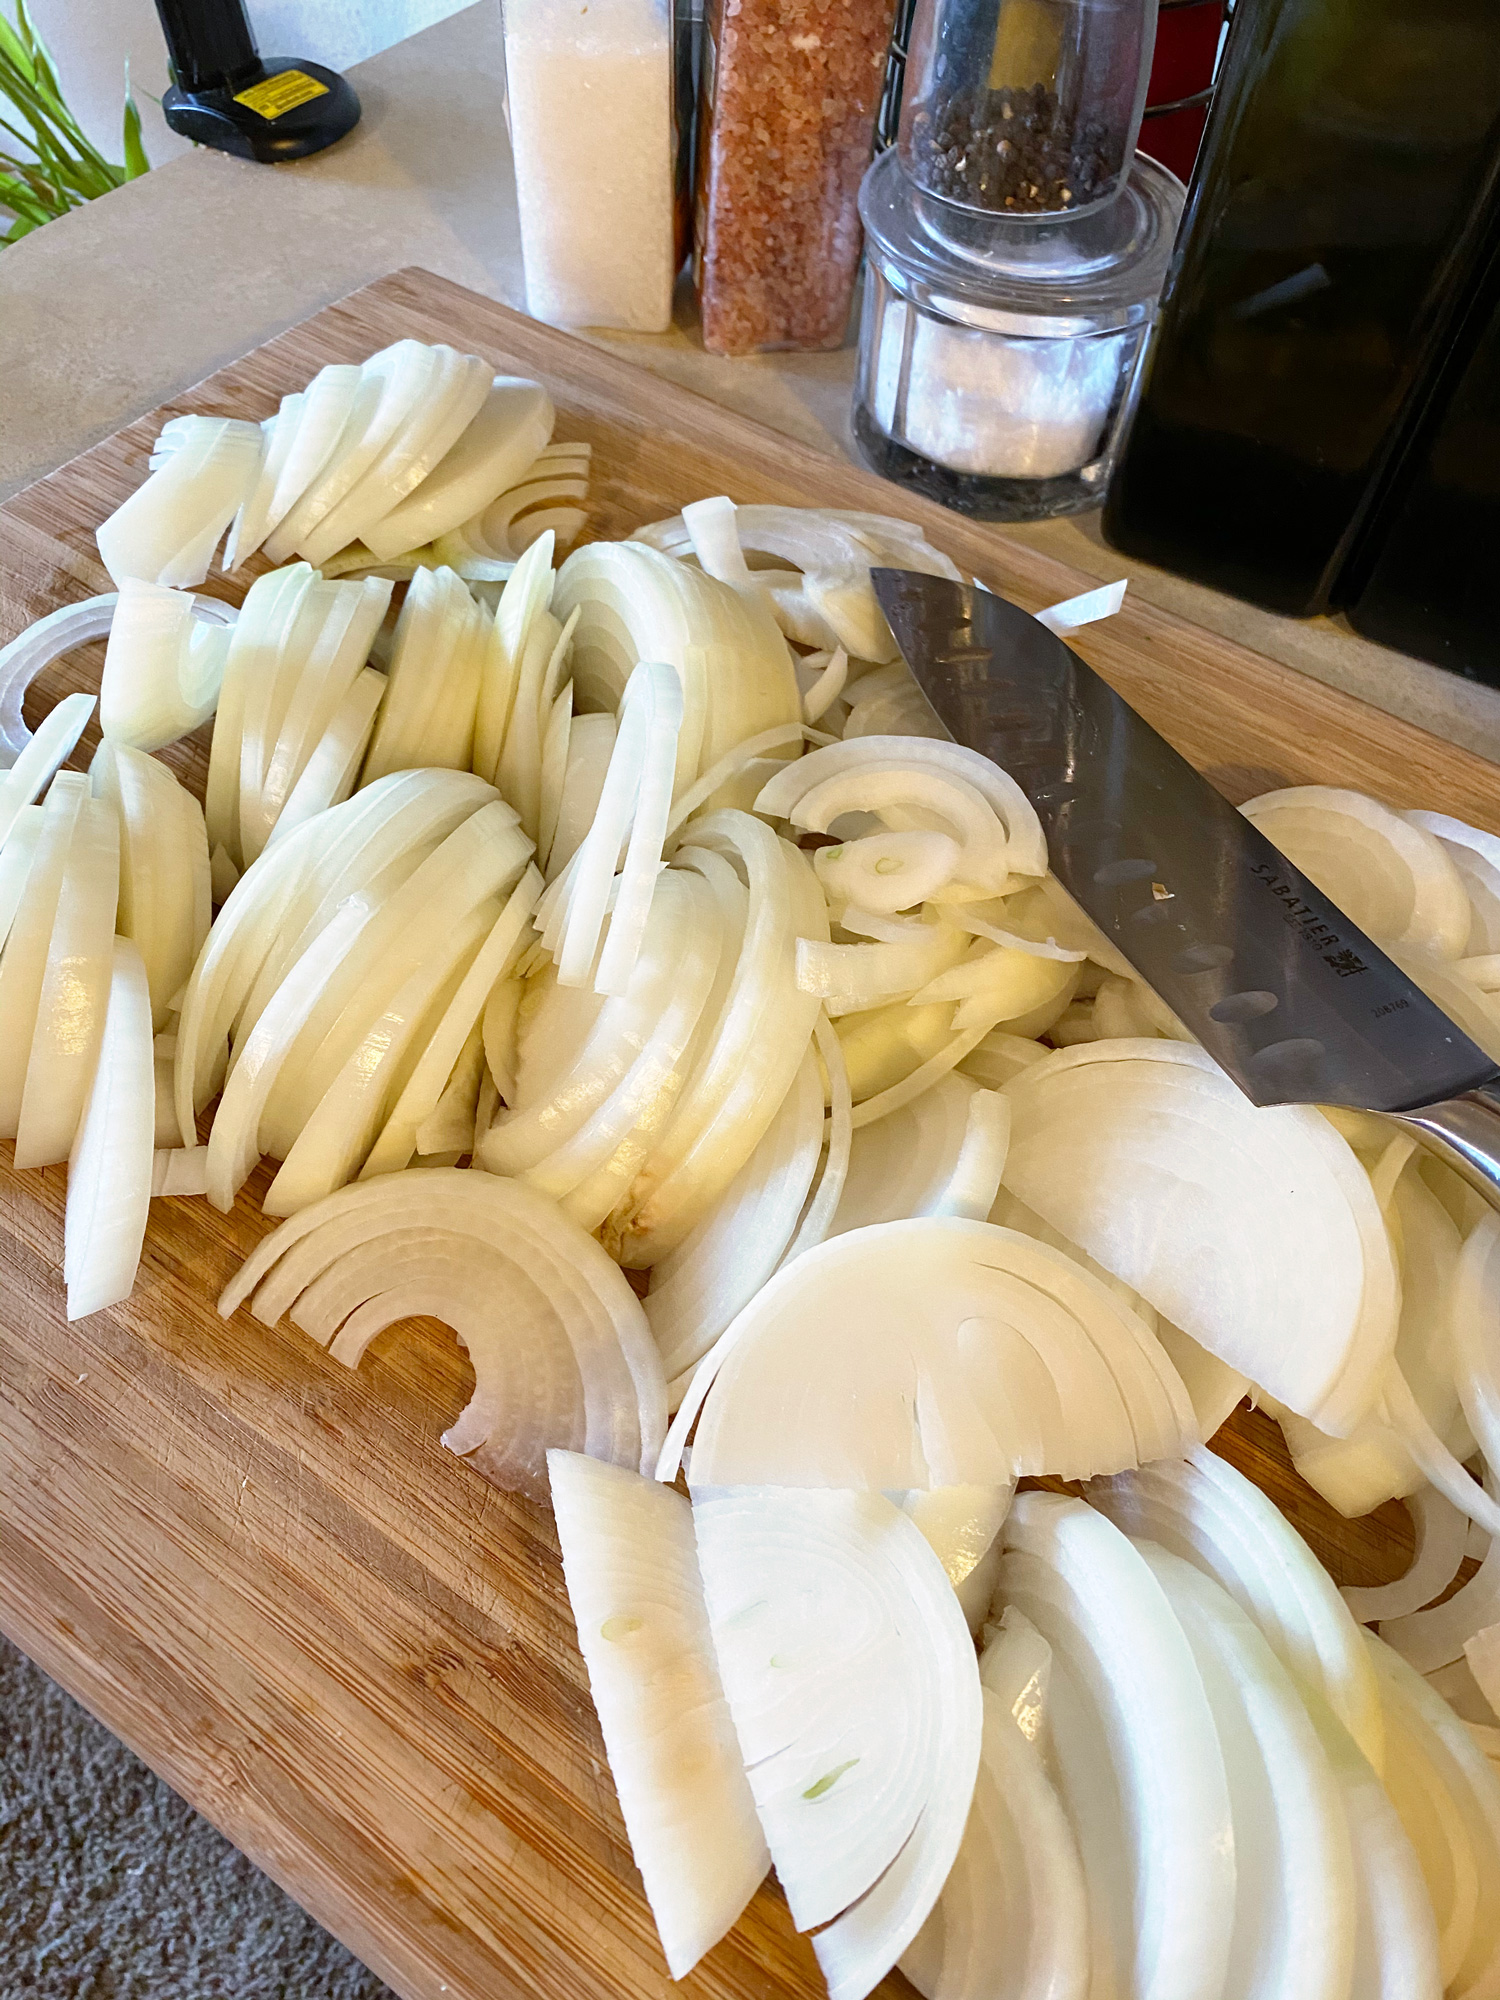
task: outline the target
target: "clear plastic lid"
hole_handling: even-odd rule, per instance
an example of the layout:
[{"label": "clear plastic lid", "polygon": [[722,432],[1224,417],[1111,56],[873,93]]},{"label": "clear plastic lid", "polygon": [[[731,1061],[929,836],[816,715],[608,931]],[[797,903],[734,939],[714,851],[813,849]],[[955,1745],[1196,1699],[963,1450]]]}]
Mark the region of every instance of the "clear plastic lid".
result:
[{"label": "clear plastic lid", "polygon": [[906,73],[898,150],[908,174],[925,192],[965,208],[1016,217],[1075,212],[1102,205],[1116,194],[1129,171],[1142,113],[1155,36],[1157,0],[918,0]]},{"label": "clear plastic lid", "polygon": [[1036,217],[1022,223],[1006,217],[966,213],[923,194],[903,172],[895,149],[878,156],[865,177],[859,204],[868,254],[890,286],[919,305],[954,322],[1014,336],[1056,338],[1123,329],[1151,316],[1165,277],[1185,197],[1184,187],[1166,167],[1137,154],[1116,201],[1085,213]]}]

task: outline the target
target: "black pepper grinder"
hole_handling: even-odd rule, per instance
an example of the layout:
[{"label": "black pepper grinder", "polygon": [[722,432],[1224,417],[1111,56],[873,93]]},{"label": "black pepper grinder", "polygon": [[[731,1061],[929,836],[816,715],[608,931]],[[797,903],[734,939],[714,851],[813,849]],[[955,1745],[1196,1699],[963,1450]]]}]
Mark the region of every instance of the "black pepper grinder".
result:
[{"label": "black pepper grinder", "polygon": [[242,0],[155,0],[169,51],[172,82],[162,101],[167,125],[195,142],[266,164],[295,160],[323,150],[347,134],[359,120],[361,109],[356,92],[341,74],[308,60],[259,57]]}]

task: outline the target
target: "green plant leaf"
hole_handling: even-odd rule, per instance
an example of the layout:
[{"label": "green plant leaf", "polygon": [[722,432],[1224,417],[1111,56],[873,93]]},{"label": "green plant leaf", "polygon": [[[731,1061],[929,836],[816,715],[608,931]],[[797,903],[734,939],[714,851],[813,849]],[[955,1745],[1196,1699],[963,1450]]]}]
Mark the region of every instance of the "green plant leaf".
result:
[{"label": "green plant leaf", "polygon": [[140,114],[130,87],[129,62],[127,57],[125,72],[125,94],[123,116],[123,138],[124,174],[127,181],[140,177],[150,170],[150,162],[143,144]]},{"label": "green plant leaf", "polygon": [[13,0],[13,19],[0,11],[0,97],[14,117],[0,116],[0,130],[16,142],[20,157],[0,146],[0,209],[9,210],[13,220],[0,234],[2,245],[149,170],[144,149],[138,112],[131,94],[127,65],[124,117],[125,166],[112,165],[91,142],[66,104],[49,52],[30,17],[25,0]]}]

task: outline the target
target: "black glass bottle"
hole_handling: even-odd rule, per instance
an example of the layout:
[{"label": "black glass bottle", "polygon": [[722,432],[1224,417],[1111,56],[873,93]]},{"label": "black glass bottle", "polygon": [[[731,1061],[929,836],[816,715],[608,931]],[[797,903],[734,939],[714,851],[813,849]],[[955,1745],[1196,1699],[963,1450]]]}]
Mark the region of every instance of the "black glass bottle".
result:
[{"label": "black glass bottle", "polygon": [[1495,610],[1497,555],[1500,545],[1500,215],[1492,219],[1490,252],[1465,321],[1433,385],[1432,397],[1397,475],[1389,482],[1363,545],[1357,551],[1338,593],[1352,624],[1367,636],[1480,681],[1500,687],[1500,623]]},{"label": "black glass bottle", "polygon": [[1495,0],[1238,0],[1218,90],[1130,432],[1104,515],[1105,538],[1123,550],[1277,610],[1306,614],[1326,607],[1386,468],[1400,452],[1409,400],[1451,338],[1472,289],[1486,202],[1500,172],[1500,13]]}]

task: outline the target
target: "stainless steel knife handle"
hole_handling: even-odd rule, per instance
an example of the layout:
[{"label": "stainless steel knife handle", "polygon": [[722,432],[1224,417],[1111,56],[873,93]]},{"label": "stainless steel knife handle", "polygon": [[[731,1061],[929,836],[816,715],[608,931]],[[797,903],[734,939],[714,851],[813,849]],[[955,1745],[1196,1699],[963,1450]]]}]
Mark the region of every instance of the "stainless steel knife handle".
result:
[{"label": "stainless steel knife handle", "polygon": [[1494,1207],[1500,1211],[1500,1083],[1490,1082],[1446,1101],[1398,1113],[1385,1114],[1394,1122],[1411,1132],[1425,1147],[1459,1174]]}]

